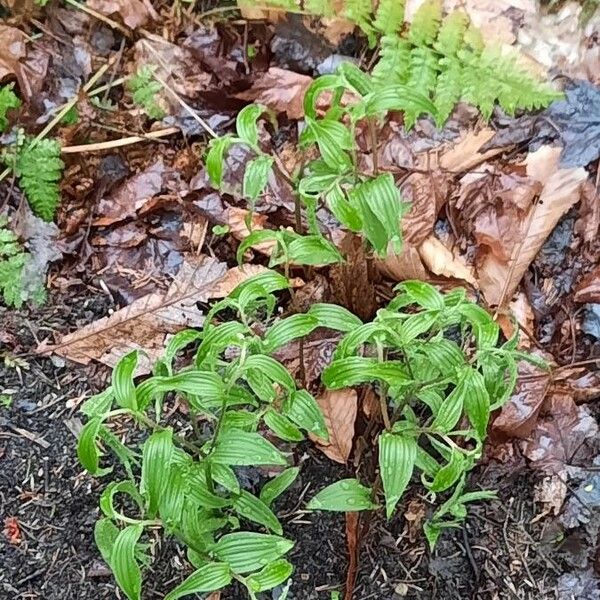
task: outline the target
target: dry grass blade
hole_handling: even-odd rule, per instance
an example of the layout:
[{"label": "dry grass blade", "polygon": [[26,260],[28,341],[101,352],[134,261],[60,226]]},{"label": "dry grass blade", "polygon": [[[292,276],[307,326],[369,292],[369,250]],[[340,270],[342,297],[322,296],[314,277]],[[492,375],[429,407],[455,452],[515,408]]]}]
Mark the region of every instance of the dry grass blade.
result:
[{"label": "dry grass blade", "polygon": [[522,223],[515,223],[515,227],[520,227],[521,232],[519,237],[522,241],[515,247],[509,262],[502,261],[490,254],[484,260],[478,269],[479,283],[488,303],[502,308],[506,301],[511,299],[527,269],[562,216],[579,200],[581,187],[587,178],[587,171],[583,168],[559,168],[558,163],[561,149],[545,146],[529,155],[526,162],[527,174],[541,183],[543,187],[538,200],[532,207]]},{"label": "dry grass blade", "polygon": [[39,354],[54,353],[76,362],[86,364],[93,360],[97,360],[112,367],[127,352],[133,349],[143,350],[148,356],[146,363],[140,366],[139,373],[147,372],[151,364],[162,352],[166,335],[171,334],[185,327],[202,326],[204,317],[196,307],[196,303],[225,297],[242,281],[266,269],[262,266],[248,265],[243,268],[236,267],[228,270],[226,264],[210,257],[188,257],[176,279],[166,293],[153,293],[134,301],[131,305],[64,337],[55,345],[43,343],[36,349]]}]

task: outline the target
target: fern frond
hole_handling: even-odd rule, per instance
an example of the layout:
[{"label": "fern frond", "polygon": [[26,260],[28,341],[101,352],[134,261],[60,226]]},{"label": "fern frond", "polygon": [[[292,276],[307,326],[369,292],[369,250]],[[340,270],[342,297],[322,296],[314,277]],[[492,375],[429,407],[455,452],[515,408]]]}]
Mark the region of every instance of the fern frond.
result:
[{"label": "fern frond", "polygon": [[405,7],[405,0],[380,0],[375,14],[375,18],[373,24],[374,28],[386,35],[390,35],[395,34],[400,31],[404,23]]},{"label": "fern frond", "polygon": [[159,120],[165,117],[166,113],[159,102],[157,96],[162,88],[161,84],[152,76],[156,67],[145,65],[138,70],[136,74],[129,79],[128,83],[128,87],[132,93],[133,102],[143,108],[148,116],[153,119]]},{"label": "fern frond", "polygon": [[444,124],[461,98],[463,79],[462,67],[459,61],[449,58],[443,58],[440,62],[441,72],[437,79],[434,96],[433,100],[437,110],[436,119],[436,124],[440,127]]},{"label": "fern frond", "polygon": [[13,91],[13,84],[0,87],[0,133],[5,131],[8,125],[7,112],[11,109],[18,108],[21,104],[20,100]]},{"label": "fern frond", "polygon": [[369,46],[372,47],[376,44],[375,32],[372,25],[371,15],[372,13],[372,4],[371,0],[346,0],[344,5],[343,16],[357,24],[367,36],[369,42]]},{"label": "fern frond", "polygon": [[53,139],[41,139],[36,144],[33,140],[25,143],[22,148],[18,150],[14,165],[15,174],[19,177],[19,184],[25,194],[34,213],[41,218],[47,221],[52,221],[60,200],[59,184],[61,179],[64,164],[60,157],[61,153],[61,147],[58,141]]},{"label": "fern frond", "polygon": [[481,31],[471,22],[467,28],[464,34],[463,39],[464,45],[466,50],[478,55],[482,52],[485,47],[485,43]]},{"label": "fern frond", "polygon": [[383,87],[401,84],[405,84],[408,79],[410,71],[410,58],[411,46],[407,39],[393,35],[385,36],[381,39],[381,49],[379,55],[379,59],[373,70],[372,74],[374,83],[378,87]]},{"label": "fern frond", "polygon": [[439,53],[447,57],[456,56],[460,48],[463,46],[465,34],[469,25],[470,20],[466,13],[456,10],[445,17],[441,25],[434,47]]},{"label": "fern frond", "polygon": [[411,43],[417,46],[432,45],[438,34],[442,19],[442,0],[425,0],[418,9],[415,14],[409,31],[408,38]]},{"label": "fern frond", "polygon": [[304,5],[304,10],[309,13],[317,16],[330,17],[336,14],[332,3],[327,0],[305,0]]},{"label": "fern frond", "polygon": [[28,255],[24,253],[17,239],[16,235],[6,228],[6,219],[0,219],[0,290],[4,303],[8,306],[13,306],[18,308],[23,304],[22,274],[24,266],[28,259]]}]

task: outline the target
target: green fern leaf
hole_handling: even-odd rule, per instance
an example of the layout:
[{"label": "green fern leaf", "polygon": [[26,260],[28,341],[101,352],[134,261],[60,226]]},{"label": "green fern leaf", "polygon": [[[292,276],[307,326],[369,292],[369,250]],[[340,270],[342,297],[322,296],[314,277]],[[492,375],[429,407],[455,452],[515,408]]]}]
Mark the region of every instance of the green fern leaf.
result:
[{"label": "green fern leaf", "polygon": [[425,0],[416,12],[414,16],[408,36],[410,42],[417,46],[432,45],[436,38],[441,25],[442,15],[442,0]]},{"label": "green fern leaf", "polygon": [[148,116],[153,119],[160,120],[167,114],[158,101],[158,94],[163,86],[155,79],[153,74],[155,69],[154,66],[145,65],[139,69],[135,75],[128,80],[128,87],[132,93],[133,102],[142,107]]},{"label": "green fern leaf", "polygon": [[409,41],[394,35],[382,37],[379,59],[372,72],[373,80],[376,87],[385,87],[391,85],[401,85],[407,82],[410,71],[410,55],[411,47]]},{"label": "green fern leaf", "polygon": [[304,3],[304,10],[309,13],[315,15],[325,17],[330,17],[335,15],[335,12],[333,8],[332,3],[326,0],[306,0]]},{"label": "green fern leaf", "polygon": [[13,306],[18,308],[23,304],[22,281],[22,271],[29,256],[23,251],[17,240],[16,235],[6,228],[6,219],[0,219],[0,290],[4,303],[8,306]]},{"label": "green fern leaf", "polygon": [[11,109],[18,108],[21,104],[21,102],[15,94],[13,90],[13,84],[0,87],[0,133],[5,131],[8,125],[7,112]]},{"label": "green fern leaf", "polygon": [[346,0],[343,13],[344,17],[357,24],[367,36],[369,42],[369,46],[373,47],[376,43],[375,33],[371,21],[372,5],[371,0]]},{"label": "green fern leaf", "polygon": [[60,157],[61,147],[58,141],[53,139],[42,139],[37,142],[33,141],[26,142],[17,154],[14,166],[15,173],[19,178],[19,183],[26,196],[33,211],[36,215],[47,221],[53,220],[60,198],[59,183],[61,179],[64,164]]},{"label": "green fern leaf", "polygon": [[433,100],[437,110],[436,123],[440,128],[446,121],[461,98],[463,77],[462,70],[460,63],[456,60],[445,58],[440,61],[441,72],[437,79],[435,92]]},{"label": "green fern leaf", "polygon": [[380,0],[377,10],[375,14],[375,19],[373,23],[374,28],[386,35],[396,34],[402,27],[404,22],[405,4],[405,0]]},{"label": "green fern leaf", "polygon": [[[411,89],[418,90],[429,98],[435,88],[438,72],[438,57],[432,49],[424,46],[413,48],[410,54],[410,72],[407,85]],[[405,125],[409,130],[415,122],[419,114],[415,112],[407,111],[405,114]]]},{"label": "green fern leaf", "polygon": [[456,10],[445,17],[440,28],[434,47],[438,52],[447,57],[456,56],[459,50],[462,46],[464,42],[464,37],[470,22],[469,18],[464,12]]},{"label": "green fern leaf", "polygon": [[465,49],[477,55],[481,54],[481,53],[485,47],[485,44],[480,30],[471,23],[470,23],[465,32],[463,38]]}]

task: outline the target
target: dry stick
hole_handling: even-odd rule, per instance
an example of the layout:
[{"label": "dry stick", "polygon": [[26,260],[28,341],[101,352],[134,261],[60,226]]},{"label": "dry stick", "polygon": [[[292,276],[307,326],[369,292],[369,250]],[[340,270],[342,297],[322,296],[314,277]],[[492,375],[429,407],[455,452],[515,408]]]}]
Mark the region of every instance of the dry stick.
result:
[{"label": "dry stick", "polygon": [[[165,81],[154,72],[154,78],[169,92],[191,117],[195,119],[198,123],[211,137],[216,138],[218,137],[217,133],[202,119],[190,105],[186,103],[174,89]],[[142,42],[149,52],[153,54],[162,64],[164,68],[168,70],[168,67],[163,60],[147,41],[148,40],[142,40]]]},{"label": "dry stick", "polygon": [[101,151],[115,148],[133,144],[143,141],[158,139],[180,132],[180,129],[176,127],[171,127],[147,133],[142,136],[133,136],[102,142],[62,147],[61,153],[66,154],[71,154],[91,152]]},{"label": "dry stick", "polygon": [[[31,142],[31,146],[34,147],[40,140],[44,139],[47,135],[77,103],[79,99],[79,94],[77,94],[68,102],[62,108],[49,123],[45,126],[43,130],[39,132]],[[87,93],[114,63],[117,57],[112,57],[109,61],[98,70],[83,87],[83,92]],[[0,175],[0,181],[10,174],[11,169],[7,167]]]}]

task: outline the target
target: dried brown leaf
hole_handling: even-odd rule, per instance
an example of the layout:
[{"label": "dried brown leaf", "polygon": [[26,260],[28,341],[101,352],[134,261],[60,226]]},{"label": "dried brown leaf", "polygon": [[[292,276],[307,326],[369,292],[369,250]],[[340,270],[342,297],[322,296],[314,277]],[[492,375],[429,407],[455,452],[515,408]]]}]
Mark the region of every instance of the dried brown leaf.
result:
[{"label": "dried brown leaf", "polygon": [[449,278],[463,280],[477,287],[477,285],[471,269],[463,260],[460,256],[456,256],[435,236],[431,235],[418,246],[418,251],[424,265],[434,274]]},{"label": "dried brown leaf", "polygon": [[151,20],[158,20],[158,15],[149,0],[87,0],[87,6],[92,9],[108,17],[118,16],[127,27],[134,29],[144,26]]},{"label": "dried brown leaf", "polygon": [[503,148],[496,148],[485,152],[481,152],[481,148],[495,135],[495,131],[486,127],[479,132],[469,131],[464,134],[457,143],[442,153],[439,159],[439,167],[444,170],[454,173],[459,173],[467,171],[486,161],[490,158],[502,152]]},{"label": "dried brown leaf", "polygon": [[550,473],[562,473],[568,465],[589,464],[595,453],[590,445],[598,434],[598,424],[585,405],[577,405],[570,396],[561,394],[554,394],[544,406],[544,417],[540,419],[530,437],[523,445],[523,453],[532,462],[534,467],[542,469]]},{"label": "dried brown leaf", "polygon": [[332,460],[343,464],[347,463],[352,449],[356,416],[358,403],[356,390],[348,388],[337,390],[327,390],[317,397],[317,401],[322,410],[329,435],[329,442],[327,443],[313,436],[310,437],[316,442],[319,449]]},{"label": "dried brown leaf", "polygon": [[128,179],[106,198],[101,198],[96,209],[97,218],[92,222],[96,226],[106,226],[135,216],[140,209],[162,190],[165,168],[163,162],[159,159],[144,170]]},{"label": "dried brown leaf", "polygon": [[[235,238],[240,241],[249,236],[251,232],[248,228],[247,221],[249,218],[252,231],[264,230],[268,220],[267,216],[255,212],[251,214],[248,210],[235,207],[229,207],[226,211],[226,223],[229,227],[229,232]],[[271,255],[272,251],[276,244],[276,241],[265,241],[252,246],[253,249],[267,256]]]},{"label": "dried brown leaf", "polygon": [[575,301],[581,303],[600,303],[600,264],[595,269],[586,275],[578,285],[575,291],[574,298]]},{"label": "dried brown leaf", "polygon": [[545,146],[529,155],[526,161],[527,174],[541,183],[543,187],[538,200],[525,217],[514,225],[519,231],[521,240],[513,250],[510,261],[503,261],[489,253],[478,267],[478,281],[487,301],[491,305],[502,305],[506,299],[511,299],[523,276],[545,241],[560,219],[579,199],[581,186],[587,178],[587,171],[583,168],[560,169],[558,165],[561,149]]},{"label": "dried brown leaf", "polygon": [[196,307],[197,303],[224,297],[245,279],[265,270],[263,266],[249,265],[243,268],[238,267],[228,270],[226,264],[205,256],[187,258],[175,280],[165,294],[156,292],[143,297],[124,308],[60,339],[54,346],[43,342],[36,351],[41,354],[55,353],[70,360],[84,364],[96,360],[113,367],[122,355],[133,349],[145,350],[149,359],[138,369],[138,373],[148,372],[152,362],[158,358],[162,351],[166,335],[187,327],[201,326],[205,317]]},{"label": "dried brown leaf", "polygon": [[[515,329],[519,329],[519,325],[525,332],[532,334],[535,330],[535,316],[532,308],[527,296],[524,292],[520,292],[515,299],[509,305],[510,313],[499,313],[496,319],[501,328],[504,335],[507,339],[512,338],[515,333]],[[529,350],[532,346],[532,341],[530,336],[525,333],[521,333],[519,338],[518,347],[524,350]]]},{"label": "dried brown leaf", "polygon": [[311,77],[277,67],[270,67],[267,71],[259,76],[254,82],[251,88],[235,96],[240,99],[261,103],[278,113],[286,113],[289,119],[302,119],[304,115],[303,100],[306,91],[313,81]]},{"label": "dried brown leaf", "polygon": [[563,505],[568,491],[566,480],[567,474],[564,472],[559,475],[555,474],[543,478],[542,481],[535,486],[534,497],[535,501],[541,503],[544,507],[544,513],[556,515],[560,514]]},{"label": "dried brown leaf", "polygon": [[400,255],[390,252],[385,259],[375,259],[375,265],[379,272],[395,281],[401,281],[409,279],[416,279],[426,281],[430,279],[431,275],[426,269],[420,256],[418,248],[407,243],[404,243]]},{"label": "dried brown leaf", "polygon": [[492,433],[501,438],[512,437],[527,438],[536,425],[538,415],[550,388],[550,374],[522,361],[519,366],[519,377],[515,390],[494,421],[492,427]]}]

